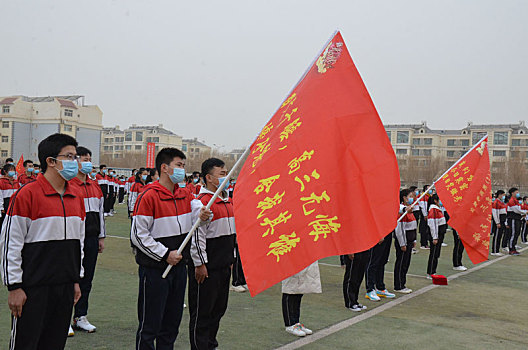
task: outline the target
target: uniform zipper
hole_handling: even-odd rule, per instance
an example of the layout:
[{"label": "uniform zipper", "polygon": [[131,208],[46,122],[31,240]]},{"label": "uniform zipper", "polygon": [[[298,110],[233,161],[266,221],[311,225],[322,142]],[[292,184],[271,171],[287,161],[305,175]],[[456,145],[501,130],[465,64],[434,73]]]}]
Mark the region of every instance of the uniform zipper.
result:
[{"label": "uniform zipper", "polygon": [[60,196],[63,209],[64,219],[64,240],[68,239],[67,238],[66,229],[67,226],[66,219],[65,204],[64,206],[63,196],[61,194]]}]

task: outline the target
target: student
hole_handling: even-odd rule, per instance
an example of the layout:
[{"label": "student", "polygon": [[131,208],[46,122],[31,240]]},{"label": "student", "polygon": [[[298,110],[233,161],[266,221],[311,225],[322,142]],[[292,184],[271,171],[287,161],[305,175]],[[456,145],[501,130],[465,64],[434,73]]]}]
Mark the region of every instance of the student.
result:
[{"label": "student", "polygon": [[40,166],[39,164],[35,164],[34,162],[34,172],[35,178],[39,175],[41,171]]},{"label": "student", "polygon": [[114,207],[116,199],[116,188],[115,173],[113,169],[109,167],[108,172],[107,180],[108,182],[108,195],[107,208],[105,208],[105,212],[108,212],[107,216],[113,217],[114,215]]},{"label": "student", "polygon": [[108,175],[107,177],[108,171],[106,165],[102,164],[99,167],[99,171],[96,176],[96,179],[100,187],[103,194],[104,202],[104,217],[107,217],[109,213],[109,182]]},{"label": "student", "polygon": [[248,289],[245,278],[242,266],[238,245],[238,244],[235,238],[235,261],[232,268],[232,280],[230,288],[230,291],[241,293],[246,292]]},{"label": "student", "polygon": [[410,206],[414,200],[409,195],[411,190],[405,189],[400,191],[400,206],[399,215],[406,214],[402,220],[397,224],[395,231],[395,238],[396,260],[394,268],[394,288],[396,292],[407,294],[412,292],[412,289],[406,287],[406,276],[410,265],[412,248],[414,248],[416,244],[416,235],[417,223]]},{"label": "student", "polygon": [[[380,301],[380,298],[394,298],[395,294],[389,292],[386,288],[384,281],[384,270],[389,258],[392,241],[393,232],[391,232],[380,241],[380,242],[370,249],[369,258],[365,272],[366,288],[366,298],[372,301]],[[413,212],[416,218],[416,212]]]},{"label": "student", "polygon": [[493,236],[491,252],[491,256],[504,256],[500,251],[502,239],[508,229],[507,224],[507,211],[506,196],[504,190],[498,190],[496,194],[496,198],[492,205],[492,232]]},{"label": "student", "polygon": [[453,227],[452,230],[454,241],[453,253],[452,254],[453,270],[458,271],[465,271],[468,269],[462,263],[462,258],[464,250],[464,246],[457,232]]},{"label": "student", "polygon": [[[424,221],[421,208],[419,204],[415,204],[413,207],[413,215],[415,216],[417,223],[417,224],[419,228],[423,219]],[[418,198],[419,198],[420,192],[417,187],[418,186],[412,186],[408,189],[411,191],[410,195],[413,199],[413,203],[415,203]],[[415,247],[412,250],[412,254],[414,254],[418,253],[418,252]]]},{"label": "student", "polygon": [[520,205],[519,200],[521,196],[517,188],[513,187],[509,191],[511,197],[508,203],[507,213],[508,223],[510,233],[509,250],[509,255],[521,255],[517,250],[516,246],[521,229],[521,218],[526,217],[527,211],[521,209]]},{"label": "student", "polygon": [[13,158],[6,158],[5,164],[14,164],[14,162]]},{"label": "student", "polygon": [[83,199],[68,182],[77,175],[78,169],[76,158],[76,140],[69,135],[61,134],[53,134],[38,144],[38,155],[44,175],[24,186],[13,196],[3,225],[0,239],[1,271],[3,282],[9,289],[8,303],[12,316],[12,329],[9,349],[64,349],[73,306],[80,298],[79,282],[83,275],[82,259],[85,230],[85,213]]},{"label": "student", "polygon": [[135,182],[131,188],[130,194],[128,199],[129,217],[132,218],[132,216],[137,198],[143,191],[146,185],[147,177],[147,170],[144,168],[140,168],[136,174],[136,178]]},{"label": "student", "polygon": [[[191,251],[192,263],[188,266],[189,287],[188,296],[190,316],[189,327],[191,350],[204,350],[218,347],[217,335],[221,319],[227,309],[231,271],[234,260],[235,236],[236,232],[234,218],[233,205],[226,192],[222,191],[211,207],[213,215],[211,222],[197,229],[192,237]],[[225,181],[228,173],[224,162],[216,158],[210,158],[202,163],[202,173],[205,180],[205,187],[202,187],[197,198],[205,207],[221,184]],[[194,213],[199,209],[195,208]]]},{"label": "student", "polygon": [[419,206],[421,210],[421,217],[424,220],[420,220],[420,225],[419,229],[420,233],[420,249],[426,250],[430,248],[428,244],[430,237],[429,229],[427,220],[428,212],[428,203],[429,197],[433,194],[433,190],[429,189],[429,185],[425,185],[423,188],[423,192],[428,192],[419,200]]},{"label": "student", "polygon": [[125,188],[126,187],[125,178],[126,177],[122,176],[117,179],[117,181],[119,186],[118,197],[118,202],[119,204],[123,204],[124,200],[124,196],[126,191]]},{"label": "student", "polygon": [[[193,224],[192,216],[193,208],[199,218],[205,221],[210,217],[210,212],[186,190],[182,190],[177,184],[182,181],[185,175],[185,154],[176,148],[164,148],[156,155],[156,167],[160,175],[160,180],[152,184],[139,195],[135,206],[131,231],[131,240],[135,248],[135,256],[139,269],[138,317],[139,323],[136,338],[136,349],[173,349],[179,330],[183,309],[187,274],[183,257],[188,257],[188,245],[181,256],[177,251]],[[167,277],[161,278],[167,264],[174,265]],[[139,173],[146,175],[146,169],[140,169]]]},{"label": "student", "polygon": [[88,176],[92,171],[93,167],[91,160],[91,151],[85,147],[79,146],[77,149],[77,155],[79,156],[80,168],[76,178],[70,181],[71,186],[77,190],[84,199],[86,218],[85,222],[84,255],[83,262],[84,276],[80,281],[81,297],[75,307],[74,311],[73,328],[91,333],[96,332],[96,327],[91,324],[87,319],[88,309],[88,301],[92,286],[98,254],[103,252],[104,248],[104,240],[106,236],[104,218],[104,200],[101,189],[96,181],[91,180]]},{"label": "student", "polygon": [[428,224],[430,231],[430,249],[427,270],[427,277],[431,280],[431,275],[436,274],[438,262],[440,256],[443,239],[444,240],[447,227],[446,219],[441,208],[442,204],[437,194],[433,194],[428,201],[429,212],[427,218]]},{"label": "student", "polygon": [[25,160],[23,163],[24,169],[25,169],[24,173],[20,174],[18,177],[18,181],[20,185],[24,185],[35,180],[36,178],[34,171],[35,170],[34,165],[32,160]]},{"label": "student", "polygon": [[15,166],[12,164],[6,164],[2,169],[5,176],[0,179],[0,206],[1,214],[0,225],[2,224],[9,206],[10,200],[15,192],[20,188],[20,184],[16,179],[16,175]]},{"label": "student", "polygon": [[196,172],[193,172],[191,177],[189,177],[187,187],[191,192],[192,193],[197,196],[200,192],[202,185],[201,187],[200,180],[200,173],[195,171]]},{"label": "student", "polygon": [[[522,218],[521,223],[521,231],[520,235],[522,244],[526,245],[528,244],[527,237],[528,232],[527,231],[527,225],[526,216]],[[528,197],[524,196],[521,205],[521,209],[528,212]]]},{"label": "student", "polygon": [[367,264],[370,258],[370,250],[366,250],[358,253],[345,255],[343,257],[345,265],[345,271],[343,279],[343,294],[345,303],[345,307],[354,312],[360,312],[368,308],[358,302],[359,294],[359,290],[364,277]]},{"label": "student", "polygon": [[313,331],[305,327],[300,321],[300,315],[301,301],[304,294],[322,293],[319,268],[317,260],[310,265],[296,274],[282,281],[282,310],[285,327],[286,332],[299,337],[302,337],[313,334]]}]

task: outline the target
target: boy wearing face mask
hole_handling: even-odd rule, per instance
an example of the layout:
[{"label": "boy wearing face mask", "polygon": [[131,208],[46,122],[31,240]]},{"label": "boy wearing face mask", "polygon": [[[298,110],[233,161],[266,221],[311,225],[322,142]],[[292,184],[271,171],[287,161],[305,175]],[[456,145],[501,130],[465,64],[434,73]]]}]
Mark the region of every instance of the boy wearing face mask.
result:
[{"label": "boy wearing face mask", "polygon": [[441,251],[442,243],[444,239],[447,227],[447,223],[442,209],[441,208],[441,202],[437,194],[433,194],[429,199],[428,203],[429,211],[427,219],[430,230],[431,237],[430,242],[430,249],[427,270],[427,277],[431,280],[431,275],[436,274],[436,271]]},{"label": "boy wearing face mask", "polygon": [[[210,208],[213,214],[211,222],[197,229],[192,238],[191,250],[192,264],[188,267],[189,287],[188,298],[190,315],[189,330],[191,349],[196,350],[206,350],[218,347],[217,337],[220,321],[227,308],[231,273],[231,268],[235,260],[234,254],[236,233],[233,208],[233,204],[226,191],[223,191]],[[223,161],[216,158],[210,158],[202,163],[202,173],[206,187],[202,187],[198,199],[205,206],[217,190],[227,179],[228,172]]]},{"label": "boy wearing face mask", "polygon": [[106,236],[104,217],[104,200],[102,192],[96,181],[91,180],[87,175],[92,173],[91,150],[81,146],[77,148],[77,155],[79,156],[80,170],[76,177],[70,181],[71,186],[76,188],[84,200],[86,216],[85,225],[84,254],[84,258],[82,263],[84,268],[84,277],[80,280],[81,298],[75,306],[74,313],[73,328],[91,333],[96,331],[96,327],[91,324],[87,319],[88,309],[88,301],[91,290],[98,254],[103,252],[104,248],[104,240]]},{"label": "boy wearing face mask", "polygon": [[108,216],[114,216],[114,207],[116,199],[116,183],[115,174],[114,170],[110,168],[109,170],[108,168],[108,198],[107,207],[104,212],[108,212]]},{"label": "boy wearing face mask", "polygon": [[493,236],[491,254],[493,256],[501,256],[503,255],[500,251],[502,239],[507,229],[507,211],[506,196],[504,190],[498,190],[496,194],[496,198],[492,205],[492,232]]},{"label": "boy wearing face mask", "polygon": [[26,184],[35,180],[37,178],[34,174],[34,166],[33,161],[29,160],[25,160],[23,164],[25,170],[23,174],[21,174],[18,178],[18,182],[22,185]]},{"label": "boy wearing face mask", "polygon": [[419,202],[419,206],[421,210],[421,217],[419,229],[420,235],[420,249],[424,249],[426,250],[430,248],[428,244],[430,236],[429,227],[427,222],[428,210],[429,210],[428,206],[428,202],[429,198],[433,193],[427,184],[423,188],[424,193],[426,191],[428,192],[421,198]]},{"label": "boy wearing face mask", "polygon": [[[164,148],[156,155],[156,167],[160,176],[159,180],[149,185],[139,196],[135,205],[131,235],[131,240],[136,249],[136,261],[139,266],[139,276],[138,313],[139,325],[136,337],[136,349],[154,349],[154,342],[157,349],[173,349],[182,317],[187,274],[185,264],[189,254],[188,245],[180,256],[177,251],[193,224],[192,211],[197,212],[196,219],[200,217],[205,222],[209,219],[210,213],[188,190],[177,186],[185,178],[185,154],[176,148]],[[166,278],[161,278],[167,264],[174,265]]]},{"label": "boy wearing face mask", "polygon": [[83,276],[82,258],[85,229],[85,212],[83,199],[75,188],[68,184],[77,174],[79,168],[76,159],[76,140],[69,135],[61,134],[54,134],[43,140],[38,147],[38,155],[44,173],[34,181],[25,185],[12,197],[2,229],[0,240],[1,264],[3,282],[9,289],[8,304],[13,316],[10,345],[9,349],[64,349],[73,306],[80,297],[79,281]]},{"label": "boy wearing face mask", "polygon": [[39,164],[34,164],[34,172],[35,178],[39,175],[41,171],[40,166]]},{"label": "boy wearing face mask", "polygon": [[509,246],[509,255],[520,255],[516,248],[517,241],[521,231],[521,220],[526,217],[527,211],[521,209],[519,200],[521,196],[517,188],[514,187],[509,190],[511,197],[508,203],[507,213],[508,223],[510,233]]},{"label": "boy wearing face mask", "polygon": [[108,171],[106,165],[102,164],[99,167],[99,171],[96,176],[96,179],[100,187],[103,194],[104,202],[104,217],[108,216],[109,212],[109,211],[106,210],[109,208],[108,202],[109,204],[109,180],[108,175],[107,177]]},{"label": "boy wearing face mask", "polygon": [[131,188],[128,200],[129,213],[129,217],[132,218],[133,213],[136,201],[138,197],[143,191],[146,185],[148,174],[147,170],[144,168],[140,168],[137,172],[135,177],[135,181]]},{"label": "boy wearing face mask", "polygon": [[397,224],[395,231],[395,237],[396,261],[394,267],[394,288],[396,292],[407,294],[412,292],[412,290],[406,287],[406,276],[410,265],[412,248],[414,248],[416,244],[416,236],[417,223],[410,206],[414,200],[409,196],[410,192],[409,188],[400,191],[400,205],[399,216],[406,214],[402,220]]},{"label": "boy wearing face mask", "polygon": [[2,214],[1,217],[0,226],[3,221],[5,217],[12,195],[20,188],[20,184],[16,179],[16,175],[15,166],[11,164],[6,164],[2,169],[5,175],[4,177],[0,178],[0,209]]}]

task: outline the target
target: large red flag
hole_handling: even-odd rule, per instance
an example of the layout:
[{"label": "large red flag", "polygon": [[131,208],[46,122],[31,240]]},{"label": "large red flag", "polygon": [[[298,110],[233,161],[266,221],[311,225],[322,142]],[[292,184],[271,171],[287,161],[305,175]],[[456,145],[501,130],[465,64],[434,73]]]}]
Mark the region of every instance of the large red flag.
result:
[{"label": "large red flag", "polygon": [[449,225],[457,231],[471,261],[476,264],[488,259],[490,239],[491,211],[492,194],[491,190],[490,167],[488,148],[488,139],[486,136],[468,152],[442,177],[435,184],[436,190],[443,204],[450,216]]},{"label": "large red flag", "polygon": [[247,283],[253,296],[301,270],[316,260],[329,256],[359,252],[370,248],[393,230],[396,225],[400,179],[395,155],[378,114],[345,45],[340,33],[336,33],[319,56],[261,132],[252,145],[250,155],[239,175],[235,192],[235,216],[238,242]]},{"label": "large red flag", "polygon": [[24,159],[23,154],[22,154],[16,166],[15,170],[17,174],[18,175],[19,175],[23,174],[25,170],[24,169],[23,162],[24,164]]}]

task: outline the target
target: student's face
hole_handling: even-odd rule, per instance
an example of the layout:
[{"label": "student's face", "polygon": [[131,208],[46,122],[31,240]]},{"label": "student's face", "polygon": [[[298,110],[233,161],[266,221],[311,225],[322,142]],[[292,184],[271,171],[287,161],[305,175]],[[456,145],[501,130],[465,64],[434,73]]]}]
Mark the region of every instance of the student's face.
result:
[{"label": "student's face", "polygon": [[27,170],[29,168],[33,168],[33,163],[27,163],[27,164],[25,168]]},{"label": "student's face", "polygon": [[219,186],[219,178],[221,178],[227,176],[228,172],[226,167],[224,166],[222,167],[214,167],[208,175],[207,181],[210,182],[217,187]]},{"label": "student's face", "polygon": [[56,157],[57,161],[53,160],[51,157],[47,159],[48,165],[48,167],[53,167],[57,169],[58,170],[63,170],[63,166],[62,161],[73,160],[75,160],[77,155],[75,146],[64,146]]}]

